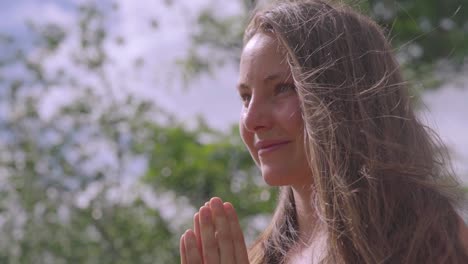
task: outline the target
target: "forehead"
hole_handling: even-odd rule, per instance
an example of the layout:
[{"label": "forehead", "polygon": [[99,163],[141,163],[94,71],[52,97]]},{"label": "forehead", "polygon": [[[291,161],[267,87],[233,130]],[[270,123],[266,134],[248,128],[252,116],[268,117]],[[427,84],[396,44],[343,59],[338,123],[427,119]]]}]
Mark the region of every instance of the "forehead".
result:
[{"label": "forehead", "polygon": [[245,46],[241,56],[240,67],[240,82],[253,82],[258,79],[263,79],[273,74],[287,75],[291,71],[286,60],[286,53],[283,47],[279,43],[275,37],[262,33],[258,33],[251,38]]}]

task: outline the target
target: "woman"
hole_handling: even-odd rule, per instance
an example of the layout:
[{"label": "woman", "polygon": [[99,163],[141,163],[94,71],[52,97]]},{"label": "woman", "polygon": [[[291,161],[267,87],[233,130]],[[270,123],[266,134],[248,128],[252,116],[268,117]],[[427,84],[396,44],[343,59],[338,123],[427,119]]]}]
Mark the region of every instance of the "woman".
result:
[{"label": "woman", "polygon": [[466,226],[456,212],[453,191],[456,186],[439,146],[426,129],[416,118],[399,67],[381,30],[375,23],[345,7],[336,7],[321,1],[284,1],[255,13],[245,32],[244,45],[240,64],[239,93],[244,103],[240,118],[240,130],[242,138],[267,183],[273,186],[281,186],[278,204],[270,224],[248,251],[233,206],[216,198],[211,199],[194,217],[194,231],[188,230],[181,238],[181,263],[402,263],[468,263]]}]

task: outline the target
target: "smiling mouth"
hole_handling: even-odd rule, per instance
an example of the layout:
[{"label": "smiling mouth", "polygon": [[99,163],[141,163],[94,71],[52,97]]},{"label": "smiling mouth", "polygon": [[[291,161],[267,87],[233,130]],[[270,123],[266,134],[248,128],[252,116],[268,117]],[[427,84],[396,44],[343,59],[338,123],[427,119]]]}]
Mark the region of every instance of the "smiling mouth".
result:
[{"label": "smiling mouth", "polygon": [[273,152],[278,149],[284,146],[285,145],[290,143],[290,141],[285,141],[283,142],[279,142],[274,144],[270,144],[266,146],[261,147],[258,151],[258,155],[264,155]]}]

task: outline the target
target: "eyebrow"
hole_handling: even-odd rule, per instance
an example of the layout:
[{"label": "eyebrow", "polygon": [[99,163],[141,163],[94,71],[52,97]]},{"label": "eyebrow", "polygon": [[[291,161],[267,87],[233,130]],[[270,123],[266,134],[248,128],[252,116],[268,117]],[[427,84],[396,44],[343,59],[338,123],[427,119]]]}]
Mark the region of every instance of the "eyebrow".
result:
[{"label": "eyebrow", "polygon": [[[280,78],[284,75],[282,72],[277,72],[279,73],[274,73],[267,76],[263,79],[263,82],[266,83],[271,82]],[[243,83],[241,83],[238,85],[238,89],[241,90],[247,90],[251,88],[247,85],[248,84]]]}]

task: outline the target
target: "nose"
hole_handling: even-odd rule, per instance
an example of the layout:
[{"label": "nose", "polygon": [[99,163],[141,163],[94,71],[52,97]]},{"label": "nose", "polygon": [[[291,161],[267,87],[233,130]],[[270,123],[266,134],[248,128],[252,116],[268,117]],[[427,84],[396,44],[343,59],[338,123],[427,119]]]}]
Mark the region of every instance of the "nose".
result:
[{"label": "nose", "polygon": [[254,96],[248,106],[244,111],[242,115],[242,121],[241,119],[243,125],[248,131],[252,132],[256,132],[260,130],[267,130],[272,127],[272,112],[268,102],[260,100],[256,100]]}]

